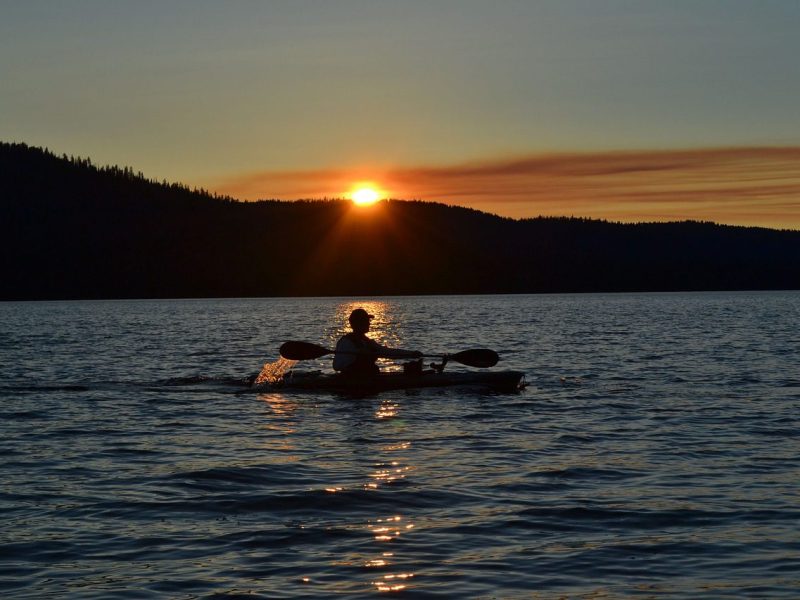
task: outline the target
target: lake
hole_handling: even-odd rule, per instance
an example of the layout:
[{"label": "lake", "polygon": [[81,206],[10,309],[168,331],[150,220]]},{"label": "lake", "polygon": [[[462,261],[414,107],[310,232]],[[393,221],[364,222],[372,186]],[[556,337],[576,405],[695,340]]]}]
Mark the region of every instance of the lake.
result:
[{"label": "lake", "polygon": [[[798,598],[800,588],[800,292],[719,293],[39,302],[0,304],[0,595],[5,598],[302,598],[391,596],[421,598]],[[465,389],[419,390],[352,398],[325,393],[253,392],[244,381],[277,357],[280,342],[300,339],[332,347],[356,305],[376,315],[372,336],[388,345],[441,353],[486,346],[501,353],[498,369],[525,370],[529,387],[515,395]],[[331,369],[329,358],[296,365],[295,369]]]}]

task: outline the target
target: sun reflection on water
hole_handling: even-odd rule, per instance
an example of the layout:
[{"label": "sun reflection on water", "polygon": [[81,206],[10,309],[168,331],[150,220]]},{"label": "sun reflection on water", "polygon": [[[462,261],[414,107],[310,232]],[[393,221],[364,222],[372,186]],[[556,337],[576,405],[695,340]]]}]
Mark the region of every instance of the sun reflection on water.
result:
[{"label": "sun reflection on water", "polygon": [[[396,555],[403,538],[415,530],[415,524],[406,516],[399,514],[389,514],[368,522],[365,527],[367,533],[371,536],[377,551],[373,556],[365,558],[363,564],[365,568],[375,572],[371,579],[372,590],[382,593],[396,593],[406,591],[411,587],[410,582],[417,574],[403,567],[403,560]],[[406,461],[404,455],[412,446],[411,441],[389,441],[381,446],[376,454],[377,461],[373,463],[373,469],[368,475],[370,488],[379,491],[384,488],[388,489],[407,478],[413,469]],[[402,429],[387,429],[387,419],[394,419],[391,424],[403,428],[403,421],[396,418],[401,408],[399,404],[390,400],[383,400],[374,414],[374,423],[385,432],[402,431]]]},{"label": "sun reflection on water", "polygon": [[376,465],[379,468],[369,476],[375,480],[373,483],[376,485],[379,483],[384,484],[389,484],[404,479],[410,468],[409,466],[400,466],[395,460],[388,464],[384,463]]},{"label": "sun reflection on water", "polygon": [[[298,401],[280,393],[262,393],[257,396],[258,399],[266,404],[275,416],[279,417],[286,420],[290,419],[294,420],[296,411],[299,405]],[[294,429],[286,432],[293,433]]]},{"label": "sun reflection on water", "polygon": [[[368,529],[375,541],[383,544],[395,541],[403,534],[403,530],[414,528],[412,523],[404,524],[402,515],[394,515],[387,518],[378,518],[374,524],[368,524]],[[376,590],[382,592],[396,592],[407,588],[407,580],[416,576],[411,572],[388,572],[371,582]],[[391,566],[391,562],[386,559],[394,557],[394,552],[383,552],[380,557],[369,560],[365,563],[366,567],[378,569]]]},{"label": "sun reflection on water", "polygon": [[406,342],[403,329],[407,324],[402,322],[404,318],[396,313],[396,307],[390,303],[372,300],[355,300],[341,303],[337,307],[334,319],[337,325],[333,330],[329,331],[328,343],[334,346],[341,336],[351,331],[348,319],[351,312],[357,308],[362,308],[375,317],[371,321],[368,336],[380,344],[389,347],[403,347]]},{"label": "sun reflection on water", "polygon": [[411,442],[403,442],[389,445],[383,447],[382,450],[387,451],[408,450],[411,446]]},{"label": "sun reflection on water", "polygon": [[297,401],[288,398],[284,395],[277,393],[269,393],[267,394],[260,394],[256,397],[267,406],[273,414],[273,418],[267,420],[263,427],[271,434],[265,441],[266,448],[277,452],[271,459],[276,463],[296,462],[300,459],[296,454],[295,435],[297,431],[296,411],[298,407]]},{"label": "sun reflection on water", "polygon": [[375,414],[377,419],[386,419],[391,418],[397,416],[399,409],[399,405],[390,401],[383,400],[381,403]]},{"label": "sun reflection on water", "polygon": [[[333,564],[349,571],[356,567],[362,570],[356,581],[347,575],[338,586],[366,586],[373,593],[401,593],[417,587],[411,582],[420,576],[410,569],[410,565],[399,556],[405,538],[416,533],[417,528],[407,515],[389,513],[348,524],[347,527],[364,534],[363,544],[358,544]],[[386,398],[371,406],[361,404],[365,410],[358,418],[367,418],[376,438],[380,440],[375,446],[371,441],[365,446],[359,439],[357,451],[367,451],[365,468],[354,481],[329,481],[317,488],[318,492],[331,496],[352,494],[355,501],[365,492],[381,494],[379,498],[382,504],[391,498],[392,489],[412,475],[414,468],[406,461],[413,442],[397,438],[404,435],[407,424],[400,417],[403,407],[398,401]],[[295,418],[296,406],[282,398],[280,394],[264,394],[261,398],[279,419],[276,419],[291,437],[297,435],[295,429],[303,430]],[[357,303],[374,314],[380,313],[375,304]],[[316,577],[302,579],[304,585],[320,584]]]}]

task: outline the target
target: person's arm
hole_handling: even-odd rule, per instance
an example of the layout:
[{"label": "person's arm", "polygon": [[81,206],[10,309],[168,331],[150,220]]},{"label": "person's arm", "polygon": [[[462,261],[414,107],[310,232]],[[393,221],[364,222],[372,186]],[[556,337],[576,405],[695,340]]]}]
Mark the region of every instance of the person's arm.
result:
[{"label": "person's arm", "polygon": [[372,341],[371,348],[380,358],[422,358],[422,353],[418,351],[414,351],[410,350],[389,348],[381,345],[371,340]]}]

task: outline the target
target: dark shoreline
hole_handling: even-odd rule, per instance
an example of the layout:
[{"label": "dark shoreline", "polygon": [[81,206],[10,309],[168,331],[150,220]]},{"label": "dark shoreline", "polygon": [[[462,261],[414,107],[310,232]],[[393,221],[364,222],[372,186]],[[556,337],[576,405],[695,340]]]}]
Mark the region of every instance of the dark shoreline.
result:
[{"label": "dark shoreline", "polygon": [[59,158],[49,152],[19,144],[0,144],[0,300],[155,298],[372,296],[466,294],[591,293],[800,289],[800,231],[722,225],[698,221],[626,224],[570,217],[515,220],[473,210],[430,202],[389,200],[364,213],[343,200],[239,202],[176,184],[152,181],[128,168],[97,168],[87,159]]}]

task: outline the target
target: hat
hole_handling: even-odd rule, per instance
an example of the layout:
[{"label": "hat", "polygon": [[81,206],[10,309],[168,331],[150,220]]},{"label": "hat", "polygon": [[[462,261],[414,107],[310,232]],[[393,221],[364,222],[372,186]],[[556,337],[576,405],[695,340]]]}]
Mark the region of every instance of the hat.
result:
[{"label": "hat", "polygon": [[350,324],[355,321],[359,321],[370,320],[374,318],[374,315],[367,313],[366,309],[360,308],[355,308],[351,313],[349,317]]}]

